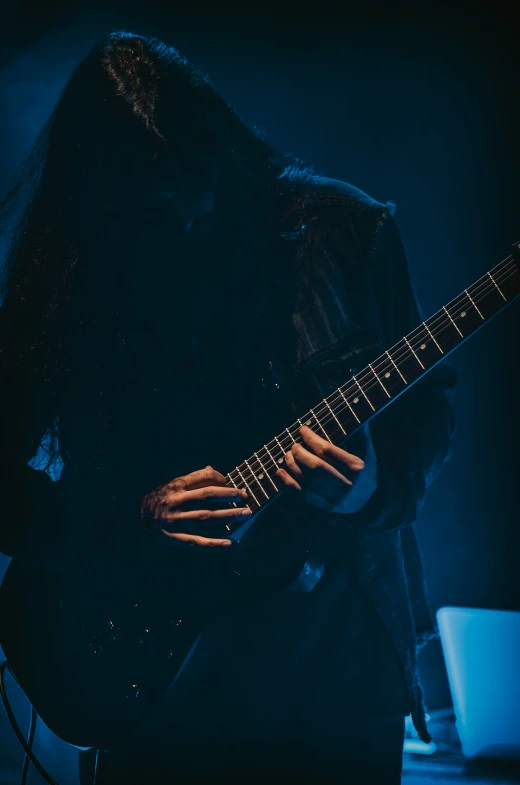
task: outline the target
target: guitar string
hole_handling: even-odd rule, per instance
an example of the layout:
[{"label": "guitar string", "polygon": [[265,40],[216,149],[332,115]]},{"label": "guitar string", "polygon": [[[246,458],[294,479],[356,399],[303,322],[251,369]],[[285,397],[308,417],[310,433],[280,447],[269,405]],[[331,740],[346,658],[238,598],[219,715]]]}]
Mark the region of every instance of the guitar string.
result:
[{"label": "guitar string", "polygon": [[[494,291],[496,288],[496,283],[503,283],[506,279],[511,277],[517,272],[516,265],[513,265],[513,273],[510,272],[511,266],[509,262],[511,258],[505,260],[502,264],[506,264],[504,269],[510,268],[507,275],[502,275],[491,283],[487,283],[487,273],[485,278],[481,279],[479,286],[480,292],[476,291],[473,291],[474,298],[477,298],[477,301],[481,301],[484,295],[487,295],[490,291]],[[284,435],[281,438],[282,442],[289,438],[288,444],[287,446],[291,444],[291,439],[293,443],[297,440],[294,438],[295,434],[297,438],[302,438],[298,436],[298,432],[300,425],[297,425],[297,423],[294,423],[287,429],[288,437]],[[260,485],[254,471],[249,471],[248,477],[251,478]],[[446,323],[444,328],[436,333],[437,336],[446,329],[450,328],[453,326],[450,321]],[[365,392],[374,387],[379,386],[379,381],[375,380],[370,386],[365,388]],[[348,407],[345,403],[339,408],[336,407],[335,412],[336,414],[348,408]],[[324,425],[331,422],[332,418],[328,417],[322,421],[321,424]],[[337,389],[327,397],[326,401],[330,403],[329,399],[331,395],[335,395],[338,391]],[[460,294],[453,302],[459,300],[465,296]],[[235,470],[232,470],[228,475],[233,483],[233,479],[231,476]],[[291,433],[290,429],[296,425],[296,432]],[[372,373],[368,373],[363,379],[367,378],[368,376],[372,377]],[[263,449],[272,443],[275,440],[270,440],[272,441],[266,444]],[[250,462],[257,463],[256,459],[252,458]],[[375,367],[379,368],[384,363],[381,363]],[[282,447],[285,451],[285,446],[280,443],[280,447]],[[416,332],[422,328],[420,327],[412,332]],[[466,306],[467,311],[472,306]],[[443,314],[445,321],[447,315]],[[403,347],[405,352],[408,347]],[[458,313],[454,314],[455,318],[457,317]],[[273,452],[275,451],[275,447],[273,445]],[[384,367],[389,367],[387,363]],[[322,411],[326,411],[326,407],[324,410],[322,407]],[[339,398],[332,400],[341,400]],[[450,306],[453,304],[449,303],[448,305]],[[350,389],[356,390],[356,388],[352,388]],[[474,286],[469,288],[474,289]],[[500,265],[496,266],[500,268]],[[502,269],[502,274],[504,271]],[[342,388],[337,388],[340,390]],[[320,406],[322,403],[320,401]],[[282,451],[282,456],[284,453]],[[275,441],[279,441],[278,439]],[[348,384],[349,382],[345,383]],[[260,452],[261,450],[257,451]]]},{"label": "guitar string", "polygon": [[[409,348],[416,349],[429,342],[436,342],[433,340],[446,330],[455,327],[454,320],[461,314],[468,311],[473,307],[479,313],[470,299],[469,305],[462,305],[458,311],[450,313],[447,321],[444,313],[444,323],[441,329],[435,331],[432,324],[428,324],[429,319],[421,324],[414,332],[418,330],[422,331],[422,335],[414,345],[413,348],[407,345],[402,347],[402,351],[399,350],[401,355],[393,353],[392,358],[397,364],[403,355],[407,355]],[[364,388],[366,392],[371,389],[379,387],[381,382],[377,377],[374,382],[374,371],[381,368],[386,369],[393,366],[392,362],[387,357],[385,360],[386,352],[381,356],[384,360],[378,364],[379,357],[371,364],[373,370],[368,370],[364,376],[356,380],[362,387],[364,379],[370,379],[370,384]],[[477,303],[482,301],[483,297],[492,291],[496,291],[494,284],[490,284],[485,290],[478,295],[474,291],[473,296]],[[497,280],[500,284],[515,274],[516,270]],[[330,396],[326,399],[329,405],[338,399],[329,400]],[[481,321],[482,325],[486,320],[484,316]],[[348,380],[342,387],[346,386],[350,380]],[[442,316],[437,321],[438,324],[443,317]],[[331,422],[329,418],[324,422]],[[472,330],[467,337],[475,331]],[[463,340],[465,336],[460,335]],[[401,339],[400,343],[406,339]],[[336,391],[330,394],[334,395]],[[326,408],[321,411],[327,411]],[[362,368],[362,372],[366,370]],[[389,349],[389,354],[392,353]],[[341,387],[337,389],[342,390]],[[410,336],[406,336],[408,339]],[[340,410],[343,410],[343,406]],[[438,347],[436,348],[440,351]]]},{"label": "guitar string", "polygon": [[[447,314],[442,309],[429,319],[425,321],[405,337],[410,340],[410,345],[402,346],[397,353],[390,349],[387,353],[392,355],[392,359],[397,363],[403,355],[407,355],[410,348],[417,349],[424,343],[432,340],[440,335],[444,330],[454,326],[451,319],[456,319],[461,313],[475,307],[471,300],[475,298],[477,302],[481,302],[484,296],[496,290],[494,284],[487,283],[480,286],[481,291],[474,292],[471,299],[465,295],[461,295],[452,302],[462,299],[467,299],[469,304],[460,303],[460,309],[454,312],[451,302],[445,307],[448,311],[452,309],[447,318]],[[391,361],[386,356],[386,350],[383,355],[375,359],[371,366],[374,368],[387,368],[392,365]],[[366,388],[367,390],[379,385],[377,379],[374,383],[373,374],[370,370],[363,377],[356,380],[361,384],[367,378],[371,380],[370,385]],[[508,278],[512,276],[508,271],[508,274],[497,280],[501,283]],[[402,338],[398,343],[393,346],[397,347],[404,342],[406,338]],[[437,330],[436,325],[442,322],[441,330]],[[432,320],[436,317],[437,313],[441,315],[433,323]],[[422,335],[413,337],[418,331]],[[417,343],[412,342],[417,338]],[[342,387],[349,383],[348,380]],[[382,357],[382,362],[378,362]],[[512,274],[516,272],[515,268]],[[427,334],[429,330],[431,334]]]},{"label": "guitar string", "polygon": [[[371,384],[365,387],[365,391],[369,391],[369,390],[379,386],[379,381],[373,379],[373,374],[370,370],[365,376],[357,380],[361,385],[364,379],[369,378],[371,379]],[[383,361],[378,364],[376,359],[372,364],[372,369],[384,367],[385,368],[392,367],[392,365],[387,358],[383,357]],[[333,392],[325,399],[329,405],[336,400],[340,401],[340,398],[330,400],[331,396],[336,394],[340,390],[343,392],[349,392],[343,390],[344,387],[349,384],[350,380],[348,380],[345,384]],[[451,321],[445,319],[447,315],[443,314],[444,322],[444,327],[434,333],[434,337],[439,335],[445,330],[453,327]],[[404,351],[398,350],[401,356],[408,353],[409,348],[407,345],[401,348]],[[495,290],[494,284],[491,284],[486,287],[485,294]],[[453,314],[455,318],[465,309],[469,311],[469,307],[474,307],[470,302],[470,305],[464,306],[463,310]],[[481,290],[480,295],[475,292],[472,294],[477,298],[477,302],[481,301],[483,295]],[[508,275],[506,276],[502,276],[498,281],[499,283],[503,283],[503,281],[512,276]],[[400,361],[400,357],[399,354],[394,353],[392,357],[395,360]],[[344,410],[347,406],[343,405],[340,409],[336,409],[335,412]],[[358,395],[356,387],[350,388],[355,392],[356,396]],[[329,417],[322,422],[330,422],[332,418]],[[426,340],[431,341],[432,339],[429,335]],[[420,344],[416,343],[415,346],[416,349]],[[323,407],[321,411],[327,411]],[[421,327],[415,329],[420,331]],[[392,350],[388,350],[389,355]],[[289,426],[288,430],[290,430],[292,426]],[[284,436],[282,437],[285,439],[288,437]],[[292,424],[296,426],[296,422]],[[320,407],[323,402],[320,402]],[[424,335],[423,337],[423,343],[424,341]]]},{"label": "guitar string", "polygon": [[[496,291],[497,288],[496,283],[502,283],[506,280],[514,275],[517,269],[514,263],[514,257],[509,257],[502,262],[490,271],[492,274],[498,268],[502,268],[500,272],[500,277],[495,280],[491,279],[488,273],[467,291],[473,290],[469,299],[466,292],[460,295],[448,304],[446,308],[453,308],[455,303],[459,301],[468,299],[471,305],[463,307],[456,312],[451,313],[452,318],[456,318],[464,309],[468,311],[470,307],[475,307],[471,300],[482,301],[483,297],[492,291]],[[424,325],[429,322],[428,326],[431,330],[442,318],[445,322],[445,325],[442,329],[432,333],[434,337],[437,336],[446,329],[454,327],[450,320],[446,321],[446,313],[439,311],[440,315],[440,319],[438,319],[434,322],[430,321],[436,316],[436,314],[409,334],[406,338],[413,336],[413,334],[419,331],[424,332]],[[273,446],[272,451],[265,448],[276,440],[273,439],[256,452],[260,453],[264,449],[266,453],[265,460],[276,465],[276,468],[279,468],[269,453],[276,453],[284,447],[280,442],[280,448]],[[282,441],[289,439],[288,444],[290,444],[292,439],[298,432],[300,425],[294,424],[287,429],[289,436],[282,435]],[[371,365],[374,370],[378,369],[384,366],[385,368],[394,367],[386,360],[377,364],[377,360]],[[255,482],[262,487],[254,471],[248,470],[247,475],[250,480]],[[368,386],[364,388],[366,393],[372,388],[380,386],[380,381],[378,377]],[[343,389],[341,387],[331,393],[325,400],[330,405],[336,400],[341,400],[341,396],[330,401],[330,395],[334,395]],[[347,404],[343,403],[339,408],[335,406],[334,411],[331,405],[331,411],[337,414],[348,408]],[[368,372],[365,376],[357,380],[361,386],[364,379],[373,377],[372,372]],[[327,419],[320,420],[322,425],[325,425],[333,420],[333,416],[328,416]],[[237,469],[229,471],[228,476],[233,484],[237,485],[232,476]],[[248,459],[248,463],[257,463],[261,467],[260,461],[256,457]],[[408,350],[408,346],[404,346],[399,352],[401,356]],[[327,405],[323,406],[323,401],[319,404],[322,408],[319,410],[322,412],[327,410]],[[290,429],[297,425],[297,431],[291,434]],[[399,361],[399,353],[393,359]],[[349,384],[349,379],[342,387],[344,387]],[[388,389],[390,392],[390,383],[387,382]],[[398,346],[404,339],[403,339],[394,346]],[[433,340],[429,335],[427,340]],[[415,344],[416,349],[420,344]],[[507,275],[504,274],[507,269]],[[357,388],[351,388],[353,391]],[[479,287],[475,290],[475,286]],[[388,350],[390,354],[392,350]],[[347,394],[352,394],[347,391]],[[268,479],[271,479],[270,474]]]},{"label": "guitar string", "polygon": [[[427,331],[424,325],[427,325],[434,337],[438,337],[445,329],[451,329],[453,325],[443,310],[440,310],[406,336],[407,339],[416,340],[411,336],[420,331],[422,335],[415,344],[410,347],[409,345],[399,346],[403,343],[404,338],[399,341],[390,349],[386,351],[372,363],[372,369],[377,369],[393,367],[392,361],[385,355],[390,354],[396,364],[401,361],[402,357],[409,354],[410,348],[415,349],[419,348],[421,344],[432,340],[432,336],[426,335]],[[491,291],[496,291],[494,283],[484,281],[480,286],[480,291],[473,292],[473,298],[478,302]],[[374,382],[374,373],[370,370],[364,376],[355,380],[362,388],[365,379],[370,379],[370,384],[364,387],[364,391],[367,392],[375,387],[379,387],[380,382],[377,378]],[[339,391],[357,397],[358,393],[357,387],[353,387],[348,390],[342,389],[351,382],[349,380],[331,394],[332,395]],[[474,307],[470,300],[469,305],[465,305],[458,311],[451,314],[452,318],[457,318],[458,315],[464,311]],[[465,294],[461,294],[445,308],[453,307],[451,304],[465,298]],[[326,399],[330,406],[336,400],[341,403],[341,397],[331,400],[329,395]],[[435,332],[435,325],[442,321],[443,327]],[[509,274],[497,280],[500,284],[510,276]],[[439,318],[434,322],[430,322],[439,313]],[[330,422],[331,418],[329,417],[323,422]],[[346,406],[343,405],[340,409],[341,412]],[[400,347],[397,351],[393,351],[396,347]],[[290,430],[295,423],[294,423],[287,429]],[[317,405],[322,406],[323,400]],[[362,368],[362,373],[366,370]],[[513,273],[517,271],[514,268]],[[481,290],[484,285],[484,291]],[[326,411],[326,407],[322,411]]]}]

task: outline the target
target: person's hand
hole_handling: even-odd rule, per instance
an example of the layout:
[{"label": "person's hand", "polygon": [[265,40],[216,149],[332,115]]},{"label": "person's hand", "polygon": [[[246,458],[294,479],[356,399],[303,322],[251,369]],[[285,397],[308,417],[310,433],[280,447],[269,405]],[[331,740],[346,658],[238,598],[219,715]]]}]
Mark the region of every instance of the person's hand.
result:
[{"label": "person's hand", "polygon": [[[207,546],[230,546],[232,540],[212,537],[215,528],[224,529],[247,519],[251,514],[250,508],[244,506],[248,493],[227,486],[225,476],[210,466],[177,478],[155,489],[143,497],[141,507],[141,521],[147,530],[160,530],[166,537],[194,545]],[[223,506],[233,502],[238,506],[228,508]],[[197,534],[192,533],[196,528]]]},{"label": "person's hand", "polygon": [[336,513],[346,514],[356,512],[366,504],[376,489],[377,485],[377,463],[368,427],[363,432],[365,461],[315,434],[308,426],[302,426],[299,431],[305,445],[294,444],[285,455],[285,468],[280,468],[277,472],[278,477],[288,489],[298,493],[302,493],[304,500],[317,507]]}]

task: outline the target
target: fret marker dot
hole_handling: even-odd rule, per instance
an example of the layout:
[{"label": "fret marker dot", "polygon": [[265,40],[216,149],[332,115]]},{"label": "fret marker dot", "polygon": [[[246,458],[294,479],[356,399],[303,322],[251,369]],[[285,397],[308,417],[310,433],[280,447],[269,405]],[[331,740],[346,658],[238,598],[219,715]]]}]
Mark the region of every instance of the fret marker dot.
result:
[{"label": "fret marker dot", "polygon": [[464,311],[462,312],[460,313],[462,314],[460,314],[463,319],[466,315],[466,312]]},{"label": "fret marker dot", "polygon": [[279,464],[283,464],[283,460],[284,461],[283,457],[281,458],[279,458],[278,461]]},{"label": "fret marker dot", "polygon": [[420,349],[423,350],[426,348],[426,344],[422,343],[424,344],[421,344]]},{"label": "fret marker dot", "polygon": [[263,479],[264,475],[265,474],[261,473],[258,475],[258,479],[261,479],[259,480]]},{"label": "fret marker dot", "polygon": [[307,420],[309,421],[306,421],[305,425],[308,426],[310,426],[312,421],[311,420]]},{"label": "fret marker dot", "polygon": [[359,401],[359,398],[356,397],[356,399],[355,397],[353,401],[356,405]]},{"label": "fret marker dot", "polygon": [[389,378],[391,374],[389,373],[391,372],[387,372],[386,374],[385,372],[385,378]]}]

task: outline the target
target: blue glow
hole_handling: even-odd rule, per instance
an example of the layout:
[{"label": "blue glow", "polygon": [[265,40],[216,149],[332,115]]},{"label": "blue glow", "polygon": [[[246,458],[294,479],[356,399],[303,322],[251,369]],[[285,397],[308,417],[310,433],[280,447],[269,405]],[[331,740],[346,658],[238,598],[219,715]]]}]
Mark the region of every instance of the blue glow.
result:
[{"label": "blue glow", "polygon": [[403,750],[405,753],[412,754],[431,755],[436,752],[437,748],[435,743],[425,743],[418,739],[405,739]]},{"label": "blue glow", "polygon": [[51,435],[47,433],[42,440],[35,455],[27,464],[34,469],[46,471],[52,481],[56,481],[60,479],[61,474],[64,464],[58,449],[57,457],[48,465],[49,452],[53,446],[51,443]]},{"label": "blue glow", "polygon": [[481,756],[500,757],[520,757],[520,612],[499,611],[468,608],[443,607],[437,612],[437,617],[459,734],[464,754],[469,757]]}]

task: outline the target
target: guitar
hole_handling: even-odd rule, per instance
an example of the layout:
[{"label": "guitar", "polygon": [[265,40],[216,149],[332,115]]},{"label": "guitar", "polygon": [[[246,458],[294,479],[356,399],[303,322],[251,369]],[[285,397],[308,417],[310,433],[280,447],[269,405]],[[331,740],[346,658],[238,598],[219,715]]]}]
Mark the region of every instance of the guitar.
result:
[{"label": "guitar", "polygon": [[[154,703],[172,682],[205,624],[229,604],[247,603],[271,590],[275,591],[290,584],[300,572],[306,557],[267,586],[243,577],[219,560],[227,557],[198,555],[187,569],[159,570],[145,562],[122,571],[97,569],[89,565],[74,574],[48,570],[13,559],[4,578],[0,598],[3,611],[1,643],[15,677],[42,719],[58,736],[76,746],[110,748]],[[520,243],[513,246],[513,253],[409,334],[315,406],[227,474],[228,486],[246,490],[252,515],[247,527],[282,491],[276,472],[291,445],[302,441],[298,431],[305,424],[334,444],[343,442],[396,399],[520,294]],[[195,589],[210,570],[219,590],[208,594]],[[201,549],[226,552],[234,549]]]}]

